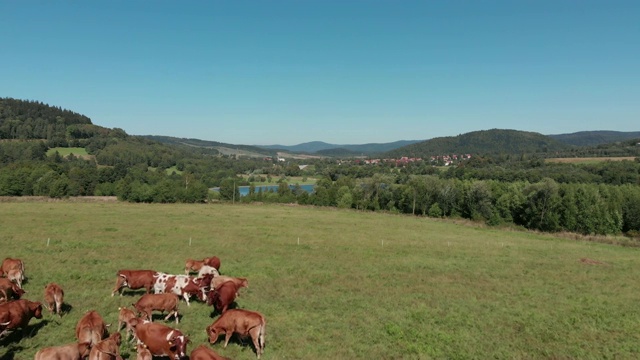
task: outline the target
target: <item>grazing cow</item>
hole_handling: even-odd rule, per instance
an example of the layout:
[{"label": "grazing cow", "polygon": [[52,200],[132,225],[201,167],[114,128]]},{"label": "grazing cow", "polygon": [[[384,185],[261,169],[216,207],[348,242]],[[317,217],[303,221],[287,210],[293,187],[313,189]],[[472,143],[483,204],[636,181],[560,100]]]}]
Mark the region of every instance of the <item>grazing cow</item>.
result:
[{"label": "grazing cow", "polygon": [[150,322],[140,322],[138,318],[132,321],[137,339],[144,344],[153,356],[169,356],[171,360],[177,360],[186,357],[187,344],[190,340],[182,332],[162,324]]},{"label": "grazing cow", "polygon": [[173,315],[177,325],[179,322],[179,317],[178,310],[179,298],[176,294],[170,293],[162,293],[160,294],[145,294],[133,305],[139,314],[144,314],[149,321],[152,321],[152,311],[161,311],[164,315],[164,311],[169,313],[164,320],[166,321]]},{"label": "grazing cow", "polygon": [[211,289],[215,289],[216,288],[223,283],[229,281],[231,281],[235,283],[237,288],[239,289],[243,287],[248,288],[248,279],[244,277],[234,277],[221,275],[219,276],[213,277],[211,281]]},{"label": "grazing cow", "polygon": [[219,271],[220,269],[221,263],[220,259],[216,256],[212,256],[214,257],[206,258],[203,260],[204,264],[215,268],[215,269]]},{"label": "grazing cow", "polygon": [[190,360],[231,360],[218,354],[211,349],[207,345],[201,344],[191,352],[190,356]]},{"label": "grazing cow", "polygon": [[53,313],[62,316],[62,307],[64,299],[64,292],[62,288],[57,284],[52,282],[46,285],[44,291],[45,306]]},{"label": "grazing cow", "polygon": [[230,281],[223,283],[216,288],[210,291],[208,296],[207,305],[213,305],[215,310],[221,314],[225,312],[228,308],[235,300],[237,296],[238,289],[234,282]]},{"label": "grazing cow", "polygon": [[26,333],[27,327],[29,322],[32,317],[38,319],[42,319],[42,304],[39,302],[34,302],[24,299],[12,301],[0,305],[0,339],[10,330],[21,328],[24,336]]},{"label": "grazing cow", "polygon": [[118,310],[119,310],[118,321],[118,326],[117,331],[119,332],[122,328],[123,324],[126,328],[125,335],[125,341],[128,341],[130,333],[133,337],[134,333],[133,327],[130,322],[133,319],[137,317],[134,311],[125,307],[119,307]]},{"label": "grazing cow", "polygon": [[76,337],[79,343],[86,342],[92,347],[108,336],[107,326],[102,318],[97,311],[91,310],[84,315],[78,322],[76,326]]},{"label": "grazing cow", "polygon": [[73,343],[65,345],[43,348],[36,353],[34,360],[82,360],[89,356],[90,348],[88,343]]},{"label": "grazing cow", "polygon": [[24,280],[24,264],[22,260],[15,258],[5,258],[0,266],[0,277],[8,275],[9,271],[13,269],[16,269],[20,271],[22,275],[22,279],[20,280]]},{"label": "grazing cow", "polygon": [[219,274],[218,270],[214,267],[207,265],[203,265],[198,272],[197,278],[202,278],[204,275],[209,274],[213,275],[213,277],[215,277],[219,276]]},{"label": "grazing cow", "polygon": [[122,290],[125,286],[132,290],[145,288],[146,293],[150,293],[154,285],[154,275],[157,271],[149,270],[119,270],[117,273],[117,279],[116,284],[112,293],[112,297],[118,291],[122,297]]},{"label": "grazing cow", "polygon": [[7,278],[0,278],[0,298],[4,298],[4,301],[8,301],[12,299],[20,299],[26,292],[18,286],[15,282],[11,281]]},{"label": "grazing cow", "polygon": [[15,282],[18,286],[18,287],[22,288],[22,281],[24,280],[24,276],[22,270],[14,268],[15,269],[10,269],[7,274],[7,278],[11,281]]},{"label": "grazing cow", "polygon": [[232,309],[227,311],[206,328],[210,343],[214,344],[217,340],[220,334],[225,333],[225,338],[224,347],[226,347],[233,333],[238,334],[241,338],[250,336],[254,345],[258,359],[264,351],[266,323],[264,316],[257,312],[239,309]]},{"label": "grazing cow", "polygon": [[137,357],[136,355],[136,360],[152,360],[152,355],[148,348],[144,344],[140,343],[136,346]]},{"label": "grazing cow", "polygon": [[106,338],[102,340],[92,347],[90,351],[89,360],[117,360],[120,356],[119,348],[121,343],[121,336],[119,332],[114,332],[113,334]]},{"label": "grazing cow", "polygon": [[209,257],[202,260],[187,259],[185,263],[185,274],[187,275],[191,272],[199,272],[203,266],[209,266],[214,268],[219,271],[221,263],[219,258],[216,256],[212,256],[214,257]]},{"label": "grazing cow", "polygon": [[205,301],[206,297],[205,287],[210,284],[204,284],[202,281],[187,275],[174,275],[158,272],[154,275],[155,279],[154,288],[154,293],[158,294],[163,293],[173,293],[183,298],[189,307],[190,306],[189,299],[191,295],[196,295],[200,300]]},{"label": "grazing cow", "polygon": [[201,269],[204,264],[204,260],[199,260],[187,259],[185,263],[185,274],[188,276],[190,272],[197,272]]}]

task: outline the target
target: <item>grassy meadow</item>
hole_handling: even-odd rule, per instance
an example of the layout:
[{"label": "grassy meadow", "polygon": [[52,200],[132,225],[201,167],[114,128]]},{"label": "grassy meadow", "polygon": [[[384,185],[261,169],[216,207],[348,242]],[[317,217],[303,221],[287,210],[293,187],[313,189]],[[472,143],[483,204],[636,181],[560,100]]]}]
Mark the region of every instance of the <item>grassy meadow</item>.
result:
[{"label": "grassy meadow", "polygon": [[[31,359],[39,348],[73,342],[76,321],[88,310],[95,309],[115,328],[119,306],[130,306],[142,292],[125,292],[125,296],[110,297],[118,269],[152,269],[180,275],[186,259],[219,255],[222,274],[248,277],[250,288],[241,290],[236,306],[264,313],[267,321],[265,359],[527,359],[550,358],[599,359],[607,358],[630,359],[640,358],[640,291],[637,286],[640,275],[640,250],[519,231],[509,231],[433,219],[364,212],[283,205],[177,204],[142,204],[57,201],[51,202],[0,202],[0,257],[17,257],[25,260],[27,299],[41,301],[44,284],[54,281],[63,286],[69,312],[60,318],[46,311],[42,320],[31,319],[28,337],[11,336],[0,342],[0,359]],[[190,350],[207,341],[204,328],[212,323],[211,308],[194,300],[189,308],[181,302],[182,319],[178,328],[191,336]],[[232,341],[226,350],[220,341],[211,347],[220,354],[233,359],[256,359],[250,341]],[[131,345],[122,344],[122,357],[136,359]]]}]

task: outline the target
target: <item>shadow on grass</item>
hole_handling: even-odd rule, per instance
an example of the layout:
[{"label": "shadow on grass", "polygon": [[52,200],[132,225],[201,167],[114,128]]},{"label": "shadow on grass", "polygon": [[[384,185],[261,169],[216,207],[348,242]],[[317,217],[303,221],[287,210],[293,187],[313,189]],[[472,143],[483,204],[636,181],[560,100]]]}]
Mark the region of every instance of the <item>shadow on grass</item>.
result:
[{"label": "shadow on grass", "polygon": [[[227,309],[227,310],[236,309],[240,309],[235,301],[229,305]],[[210,317],[213,318],[217,315],[222,315],[222,313],[218,312],[218,310],[213,307],[213,311],[211,312]]]},{"label": "shadow on grass", "polygon": [[5,346],[11,343],[16,343],[20,342],[23,338],[28,337],[32,337],[36,335],[40,330],[50,322],[49,320],[42,320],[38,322],[26,327],[28,328],[22,330],[18,329],[12,331],[7,335],[4,338],[0,339],[0,345]]},{"label": "shadow on grass", "polygon": [[71,312],[73,308],[73,306],[69,304],[65,303],[63,303],[61,307],[61,316],[63,316]]},{"label": "shadow on grass", "polygon": [[25,349],[21,346],[17,346],[11,345],[13,346],[9,346],[6,350],[8,351],[0,356],[0,360],[12,360],[16,359],[16,354],[19,353]]},{"label": "shadow on grass", "polygon": [[[229,340],[229,344],[236,344],[240,346],[244,349],[249,349],[256,353],[257,349],[253,346],[253,342],[250,336],[242,337],[236,333],[234,333]],[[215,343],[209,343],[208,335],[206,341],[211,345],[220,344],[224,344],[225,334],[220,335]]]},{"label": "shadow on grass", "polygon": [[[175,323],[175,319],[172,315],[168,320],[165,320],[167,314],[161,313],[152,313],[152,319],[150,319],[154,322],[158,321],[171,323],[171,322]],[[178,317],[179,321],[183,321],[183,315],[179,313]]]}]

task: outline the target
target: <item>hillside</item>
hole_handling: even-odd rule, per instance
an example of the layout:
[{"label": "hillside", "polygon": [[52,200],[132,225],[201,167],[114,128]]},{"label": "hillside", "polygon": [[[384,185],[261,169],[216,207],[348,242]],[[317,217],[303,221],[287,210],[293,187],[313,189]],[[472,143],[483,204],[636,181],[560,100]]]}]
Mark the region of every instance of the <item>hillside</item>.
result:
[{"label": "hillside", "polygon": [[246,145],[237,145],[190,138],[180,138],[168,136],[144,135],[142,137],[165,144],[183,147],[198,148],[205,150],[211,150],[224,155],[236,155],[248,157],[258,157],[273,156],[276,151],[267,150],[259,147]]},{"label": "hillside", "polygon": [[467,133],[451,137],[441,137],[410,145],[387,152],[384,156],[394,158],[405,156],[418,157],[426,157],[444,154],[461,154],[465,153],[478,154],[510,154],[535,153],[568,150],[571,146],[549,137],[538,133],[514,130],[492,129]]},{"label": "hillside", "polygon": [[564,143],[577,146],[595,146],[640,138],[640,132],[630,132],[608,131],[583,131],[581,132],[553,135],[547,135],[550,137]]}]

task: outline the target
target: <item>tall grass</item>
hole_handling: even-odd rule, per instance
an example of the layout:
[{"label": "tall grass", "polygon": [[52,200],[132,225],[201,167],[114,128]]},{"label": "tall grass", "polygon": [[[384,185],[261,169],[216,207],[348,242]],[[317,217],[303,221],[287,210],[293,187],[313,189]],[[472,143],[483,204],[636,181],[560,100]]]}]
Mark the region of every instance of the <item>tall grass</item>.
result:
[{"label": "tall grass", "polygon": [[[129,306],[138,299],[140,292],[126,292],[124,297],[110,297],[117,269],[152,269],[172,273],[182,273],[185,259],[219,255],[223,274],[248,277],[250,288],[241,290],[238,307],[262,312],[268,321],[264,359],[415,359],[446,358],[459,359],[510,358],[637,358],[640,354],[640,316],[637,285],[640,261],[638,249],[577,241],[540,234],[473,227],[425,218],[306,207],[271,205],[180,205],[64,202],[44,203],[0,203],[0,257],[21,257],[26,264],[28,300],[42,300],[43,285],[53,280],[65,288],[66,302],[73,308],[60,319],[47,312],[42,320],[30,320],[31,337],[1,340],[0,350],[7,358],[31,359],[39,348],[73,342],[75,324],[85,311],[96,309],[116,327],[118,306]],[[210,308],[196,301],[189,307],[181,303],[182,321],[178,327],[191,336],[190,350],[207,341],[204,329],[213,321]],[[249,341],[232,343],[224,350],[220,342],[211,346],[218,352],[235,360],[256,358]],[[121,351],[125,357],[136,358],[131,346],[123,344]],[[582,257],[600,261],[602,266],[581,262]]]}]

